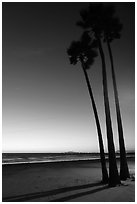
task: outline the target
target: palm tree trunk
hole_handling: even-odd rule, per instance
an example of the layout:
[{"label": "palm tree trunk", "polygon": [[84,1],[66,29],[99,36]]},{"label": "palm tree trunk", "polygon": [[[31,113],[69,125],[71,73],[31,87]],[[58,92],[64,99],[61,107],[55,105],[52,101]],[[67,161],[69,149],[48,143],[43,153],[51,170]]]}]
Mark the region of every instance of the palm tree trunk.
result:
[{"label": "palm tree trunk", "polygon": [[92,104],[94,114],[97,128],[98,134],[99,145],[100,151],[101,164],[102,168],[102,182],[104,183],[108,183],[108,175],[106,165],[106,163],[104,149],[102,136],[100,124],[98,115],[96,106],[92,91],[92,90],[89,80],[87,73],[85,69],[84,63],[82,59],[81,58],[81,62],[84,74],[88,89],[90,97]]},{"label": "palm tree trunk", "polygon": [[112,124],[111,120],[110,111],[108,95],[107,81],[106,70],[105,58],[103,50],[101,41],[97,34],[96,33],[96,37],[98,41],[99,49],[100,54],[102,62],[102,71],[103,83],[104,101],[105,108],[106,122],[107,135],[108,145],[109,163],[109,186],[117,186],[115,185],[120,184],[120,178],[118,174],[118,172],[116,160],[115,150],[113,138]]},{"label": "palm tree trunk", "polygon": [[111,64],[112,77],[114,90],[115,102],[116,108],[117,120],[119,136],[119,140],[120,154],[120,176],[121,180],[125,180],[130,177],[127,161],[126,154],[124,139],[122,123],[122,121],[121,117],[120,108],[118,94],[116,82],[115,72],[114,69],[113,58],[111,49],[110,44],[108,39],[105,40],[107,40],[107,44],[109,52],[109,53]]}]

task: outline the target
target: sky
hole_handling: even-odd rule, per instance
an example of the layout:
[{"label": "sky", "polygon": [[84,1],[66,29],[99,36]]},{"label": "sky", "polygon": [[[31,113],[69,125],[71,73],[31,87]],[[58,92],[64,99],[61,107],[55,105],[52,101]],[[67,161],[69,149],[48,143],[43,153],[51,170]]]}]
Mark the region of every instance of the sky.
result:
[{"label": "sky", "polygon": [[[46,3],[48,2],[40,3],[10,3],[3,2],[2,5],[2,144],[3,152],[65,152],[69,151],[88,152],[99,152],[97,131],[92,107],[90,101],[86,84],[80,64],[74,66],[70,64],[66,51],[72,40],[79,40],[83,31],[80,27],[76,26],[76,22],[80,19],[79,11],[83,8],[87,8],[90,3],[76,3],[72,2],[66,3]],[[111,44],[114,58],[114,63],[123,125],[125,142],[127,150],[134,150],[135,146],[135,16],[134,3],[114,3],[116,8],[116,14],[120,19],[123,24],[123,28],[120,40],[116,40]],[[105,118],[102,87],[101,61],[99,55],[88,72],[99,115],[103,137],[105,151],[107,151],[107,144]],[[116,151],[119,150],[117,126],[110,63],[105,43],[103,43],[107,68],[107,74],[113,133]]]}]

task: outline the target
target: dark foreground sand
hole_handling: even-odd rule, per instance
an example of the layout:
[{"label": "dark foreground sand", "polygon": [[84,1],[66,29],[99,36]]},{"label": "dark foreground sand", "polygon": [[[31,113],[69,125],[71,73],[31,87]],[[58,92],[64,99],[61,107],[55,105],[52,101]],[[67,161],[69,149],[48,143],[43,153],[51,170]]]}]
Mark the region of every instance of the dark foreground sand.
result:
[{"label": "dark foreground sand", "polygon": [[2,168],[2,187],[3,201],[8,202],[12,201],[21,202],[42,202],[46,201],[71,202],[106,202],[135,202],[135,184],[134,180],[135,166],[134,158],[129,158],[128,162],[132,178],[126,181],[120,186],[112,188],[108,188],[108,186],[100,184],[101,176],[101,170],[99,161],[82,161],[50,163],[34,164],[5,165]]}]

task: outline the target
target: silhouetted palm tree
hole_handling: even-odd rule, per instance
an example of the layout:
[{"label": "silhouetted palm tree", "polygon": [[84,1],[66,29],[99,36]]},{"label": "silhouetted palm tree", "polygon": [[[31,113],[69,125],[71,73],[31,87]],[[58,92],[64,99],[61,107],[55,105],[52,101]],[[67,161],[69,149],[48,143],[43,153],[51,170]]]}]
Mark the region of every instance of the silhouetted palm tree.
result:
[{"label": "silhouetted palm tree", "polygon": [[106,119],[107,137],[108,143],[109,163],[109,184],[110,186],[114,186],[118,184],[120,184],[120,179],[118,173],[117,165],[116,161],[115,148],[113,139],[112,122],[111,123],[110,109],[108,95],[107,79],[106,72],[105,56],[103,51],[101,39],[102,37],[102,22],[103,8],[103,4],[99,3],[91,3],[88,9],[85,9],[81,10],[80,14],[82,19],[82,21],[80,21],[76,24],[89,31],[88,32],[92,35],[92,38],[94,36],[98,43],[99,52],[101,57],[102,65],[103,88],[104,98],[105,111]]},{"label": "silhouetted palm tree", "polygon": [[121,180],[125,180],[130,177],[127,161],[126,154],[124,138],[123,131],[122,121],[120,109],[118,93],[116,82],[115,72],[114,68],[113,57],[111,48],[110,43],[115,39],[119,39],[121,35],[120,34],[120,33],[122,29],[122,25],[119,20],[118,18],[114,17],[115,11],[114,7],[112,6],[108,6],[104,8],[104,20],[103,18],[104,24],[103,28],[104,32],[104,40],[107,44],[107,48],[108,47],[111,64],[112,77],[114,90],[115,103],[116,107],[117,120],[119,137],[120,156],[120,176]]},{"label": "silhouetted palm tree", "polygon": [[91,101],[94,113],[97,129],[98,133],[98,137],[100,150],[100,154],[102,170],[102,182],[104,183],[108,183],[108,175],[106,165],[104,150],[103,142],[102,137],[101,129],[99,119],[95,102],[93,95],[91,86],[89,80],[88,76],[87,71],[93,63],[94,62],[94,58],[98,55],[97,54],[94,48],[96,47],[96,43],[95,42],[89,45],[90,41],[91,41],[90,38],[87,33],[84,33],[81,39],[81,41],[73,41],[67,51],[68,55],[69,55],[70,63],[75,65],[78,61],[82,63],[81,64],[84,74]]}]

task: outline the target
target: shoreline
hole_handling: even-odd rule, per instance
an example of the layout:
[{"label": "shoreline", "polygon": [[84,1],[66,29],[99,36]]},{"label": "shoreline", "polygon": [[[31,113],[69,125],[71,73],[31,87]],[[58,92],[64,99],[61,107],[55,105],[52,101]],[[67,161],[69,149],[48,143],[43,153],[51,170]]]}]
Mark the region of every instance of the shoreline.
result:
[{"label": "shoreline", "polygon": [[[53,160],[47,161],[49,160],[45,161],[32,161],[22,162],[24,161],[20,162],[12,162],[14,163],[10,162],[6,163],[7,162],[1,164],[3,165],[1,166],[5,165],[3,166],[8,165],[16,165],[20,164],[18,165],[25,164],[35,164],[50,163],[55,163],[68,162],[72,162],[87,161],[98,161],[101,159],[99,158],[91,158],[93,159],[89,158],[90,159],[86,158],[84,159],[70,159],[66,160],[68,159],[64,160]],[[106,159],[107,161],[107,158]]]},{"label": "shoreline", "polygon": [[[36,164],[51,163],[55,163],[70,162],[82,162],[86,161],[86,162],[90,161],[92,162],[96,161],[94,162],[99,161],[100,163],[100,158],[85,158],[80,159],[72,159],[58,160],[54,160],[40,161],[41,160],[37,161],[29,161],[13,162],[2,163],[2,166],[15,165],[22,165],[27,164],[25,165],[30,164]],[[134,159],[135,161],[135,155],[133,156],[129,155],[128,154],[127,159]],[[116,159],[119,160],[120,160],[120,156],[116,156]],[[108,157],[106,157],[106,162],[108,162]]]}]

